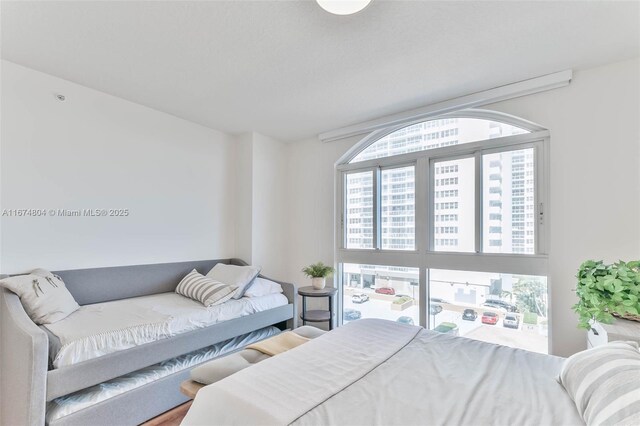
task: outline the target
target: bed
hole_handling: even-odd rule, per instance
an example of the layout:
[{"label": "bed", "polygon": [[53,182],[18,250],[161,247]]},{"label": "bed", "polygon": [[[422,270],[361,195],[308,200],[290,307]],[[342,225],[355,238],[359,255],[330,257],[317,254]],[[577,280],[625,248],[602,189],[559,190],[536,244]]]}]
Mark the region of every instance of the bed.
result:
[{"label": "bed", "polygon": [[47,403],[46,418],[46,424],[53,426],[64,420],[68,416],[97,404],[104,402],[110,399],[138,389],[155,381],[163,379],[172,375],[181,373],[195,366],[236,351],[247,345],[280,334],[280,329],[270,326],[179,356],[90,387],[55,399]]},{"label": "bed", "polygon": [[444,425],[584,425],[571,399],[556,380],[564,359],[429,331],[421,328],[378,319],[363,319],[348,324],[292,350],[261,362],[200,390],[182,424],[186,426],[219,424],[232,425],[316,425],[320,424],[343,425]]},{"label": "bed", "polygon": [[[252,333],[271,326],[283,329],[295,327],[296,311],[296,293],[294,284],[279,282],[283,293],[265,297],[243,298],[208,308],[174,293],[181,279],[194,269],[204,275],[219,263],[243,266],[247,264],[239,259],[220,259],[161,264],[55,271],[64,281],[68,290],[81,307],[63,320],[40,327],[30,319],[17,295],[4,288],[0,288],[0,360],[3,376],[0,386],[0,424],[17,425],[86,426],[139,424],[188,400],[179,391],[179,384],[189,377],[189,369],[200,363],[242,347],[249,339],[262,337]],[[66,399],[81,403],[58,410],[58,404]],[[91,392],[100,388],[110,388],[108,395]]]}]

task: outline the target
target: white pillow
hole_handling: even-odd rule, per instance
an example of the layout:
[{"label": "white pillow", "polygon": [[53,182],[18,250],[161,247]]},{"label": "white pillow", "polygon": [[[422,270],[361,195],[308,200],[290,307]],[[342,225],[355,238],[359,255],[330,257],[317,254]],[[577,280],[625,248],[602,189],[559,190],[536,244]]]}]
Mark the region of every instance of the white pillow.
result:
[{"label": "white pillow", "polygon": [[232,286],[236,286],[237,289],[232,299],[240,299],[252,283],[260,271],[260,267],[248,266],[240,266],[217,263],[209,272],[206,276],[210,278]]},{"label": "white pillow", "polygon": [[260,277],[256,277],[253,283],[245,292],[245,297],[258,297],[283,292],[282,286],[275,282]]},{"label": "white pillow", "polygon": [[623,425],[640,424],[640,356],[637,342],[614,341],[585,351],[579,352],[566,359],[563,366],[558,379],[574,402],[579,413],[587,425]]},{"label": "white pillow", "polygon": [[202,275],[194,269],[185,276],[178,285],[175,291],[176,293],[197,301],[208,307],[224,303],[234,295],[237,287],[226,284]]},{"label": "white pillow", "polygon": [[78,309],[79,306],[69,291],[60,277],[42,269],[37,269],[29,274],[10,277],[0,280],[0,285],[18,295],[26,312],[33,321],[38,325],[54,323],[63,319]]}]

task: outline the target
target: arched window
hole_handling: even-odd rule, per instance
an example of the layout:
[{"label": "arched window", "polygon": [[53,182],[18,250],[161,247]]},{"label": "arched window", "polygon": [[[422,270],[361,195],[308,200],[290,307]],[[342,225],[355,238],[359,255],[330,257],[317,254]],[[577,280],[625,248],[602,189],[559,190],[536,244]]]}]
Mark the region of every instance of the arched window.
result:
[{"label": "arched window", "polygon": [[426,121],[400,128],[372,143],[350,161],[351,163],[393,156],[413,152],[426,150],[508,136],[529,133],[531,132],[523,128],[500,122],[491,120],[463,117],[459,118],[453,117]]},{"label": "arched window", "polygon": [[[451,311],[445,315],[454,323],[467,305],[481,307],[480,301],[494,301],[495,306],[515,304],[520,280],[528,280],[543,290],[536,301],[538,306],[545,305],[544,312],[535,312],[540,317],[546,318],[546,173],[545,160],[549,133],[535,124],[499,113],[472,110],[375,132],[364,139],[344,156],[336,167],[338,186],[336,205],[338,214],[336,257],[341,270],[340,279],[343,292],[343,321],[356,316],[407,317],[402,319],[434,328],[440,322],[432,310],[433,300],[448,299]],[[365,292],[371,303],[357,310],[348,297],[355,292]],[[371,308],[371,314],[350,314],[350,310],[361,311]],[[504,294],[513,294],[515,286],[517,294],[506,301]],[[427,304],[427,294],[433,299]]]}]

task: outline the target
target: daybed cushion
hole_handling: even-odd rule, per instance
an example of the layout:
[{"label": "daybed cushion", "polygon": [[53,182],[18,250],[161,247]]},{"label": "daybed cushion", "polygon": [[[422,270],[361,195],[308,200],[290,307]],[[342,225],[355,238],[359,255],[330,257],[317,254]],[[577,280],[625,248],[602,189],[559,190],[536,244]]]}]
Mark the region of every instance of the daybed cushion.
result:
[{"label": "daybed cushion", "polygon": [[[50,347],[50,355],[54,358],[52,363],[55,368],[70,365],[143,344],[162,339],[217,323],[289,304],[287,298],[281,294],[274,294],[256,298],[244,298],[209,307],[205,307],[200,303],[175,293],[172,292],[83,306],[63,320],[46,326],[58,339],[60,347]],[[56,339],[51,339],[50,344],[55,345]]]},{"label": "daybed cushion", "polygon": [[588,425],[640,425],[640,354],[637,342],[629,342],[617,341],[577,353],[566,359],[559,376],[559,380],[573,400],[579,413]]},{"label": "daybed cushion", "polygon": [[279,293],[283,292],[282,286],[276,282],[260,277],[256,277],[253,282],[245,292],[245,297],[258,297],[270,294]]},{"label": "daybed cushion", "polygon": [[37,324],[52,324],[65,318],[80,307],[67,289],[61,278],[48,271],[41,269],[37,269],[29,274],[10,277],[0,280],[0,286],[4,287],[18,295],[26,312],[33,321]]},{"label": "daybed cushion", "polygon": [[260,272],[260,268],[252,266],[240,266],[218,263],[211,269],[207,275],[210,278],[237,287],[237,289],[232,299],[239,299],[244,296],[246,291]]},{"label": "daybed cushion", "polygon": [[205,276],[193,270],[183,278],[176,288],[176,293],[199,302],[208,307],[223,303],[232,298],[238,287],[229,285]]}]

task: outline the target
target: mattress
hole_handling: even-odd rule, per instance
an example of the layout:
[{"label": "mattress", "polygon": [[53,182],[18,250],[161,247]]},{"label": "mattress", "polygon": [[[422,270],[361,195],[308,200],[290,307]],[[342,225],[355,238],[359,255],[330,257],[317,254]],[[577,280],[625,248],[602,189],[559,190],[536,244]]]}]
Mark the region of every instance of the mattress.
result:
[{"label": "mattress", "polygon": [[45,326],[49,335],[49,351],[52,368],[59,368],[68,366],[105,355],[215,324],[288,304],[287,298],[281,294],[273,294],[252,298],[243,298],[207,308],[200,303],[172,292],[82,306],[63,320]]},{"label": "mattress", "polygon": [[48,423],[103,401],[175,373],[229,353],[247,345],[280,333],[280,330],[275,327],[268,327],[201,349],[125,375],[54,400],[47,403],[46,421]]},{"label": "mattress", "polygon": [[182,425],[187,426],[218,424],[231,425],[259,424],[264,425],[475,425],[583,425],[573,402],[556,380],[563,358],[554,357],[444,334],[386,320],[366,319],[352,322],[289,351],[261,362],[200,390]]}]

